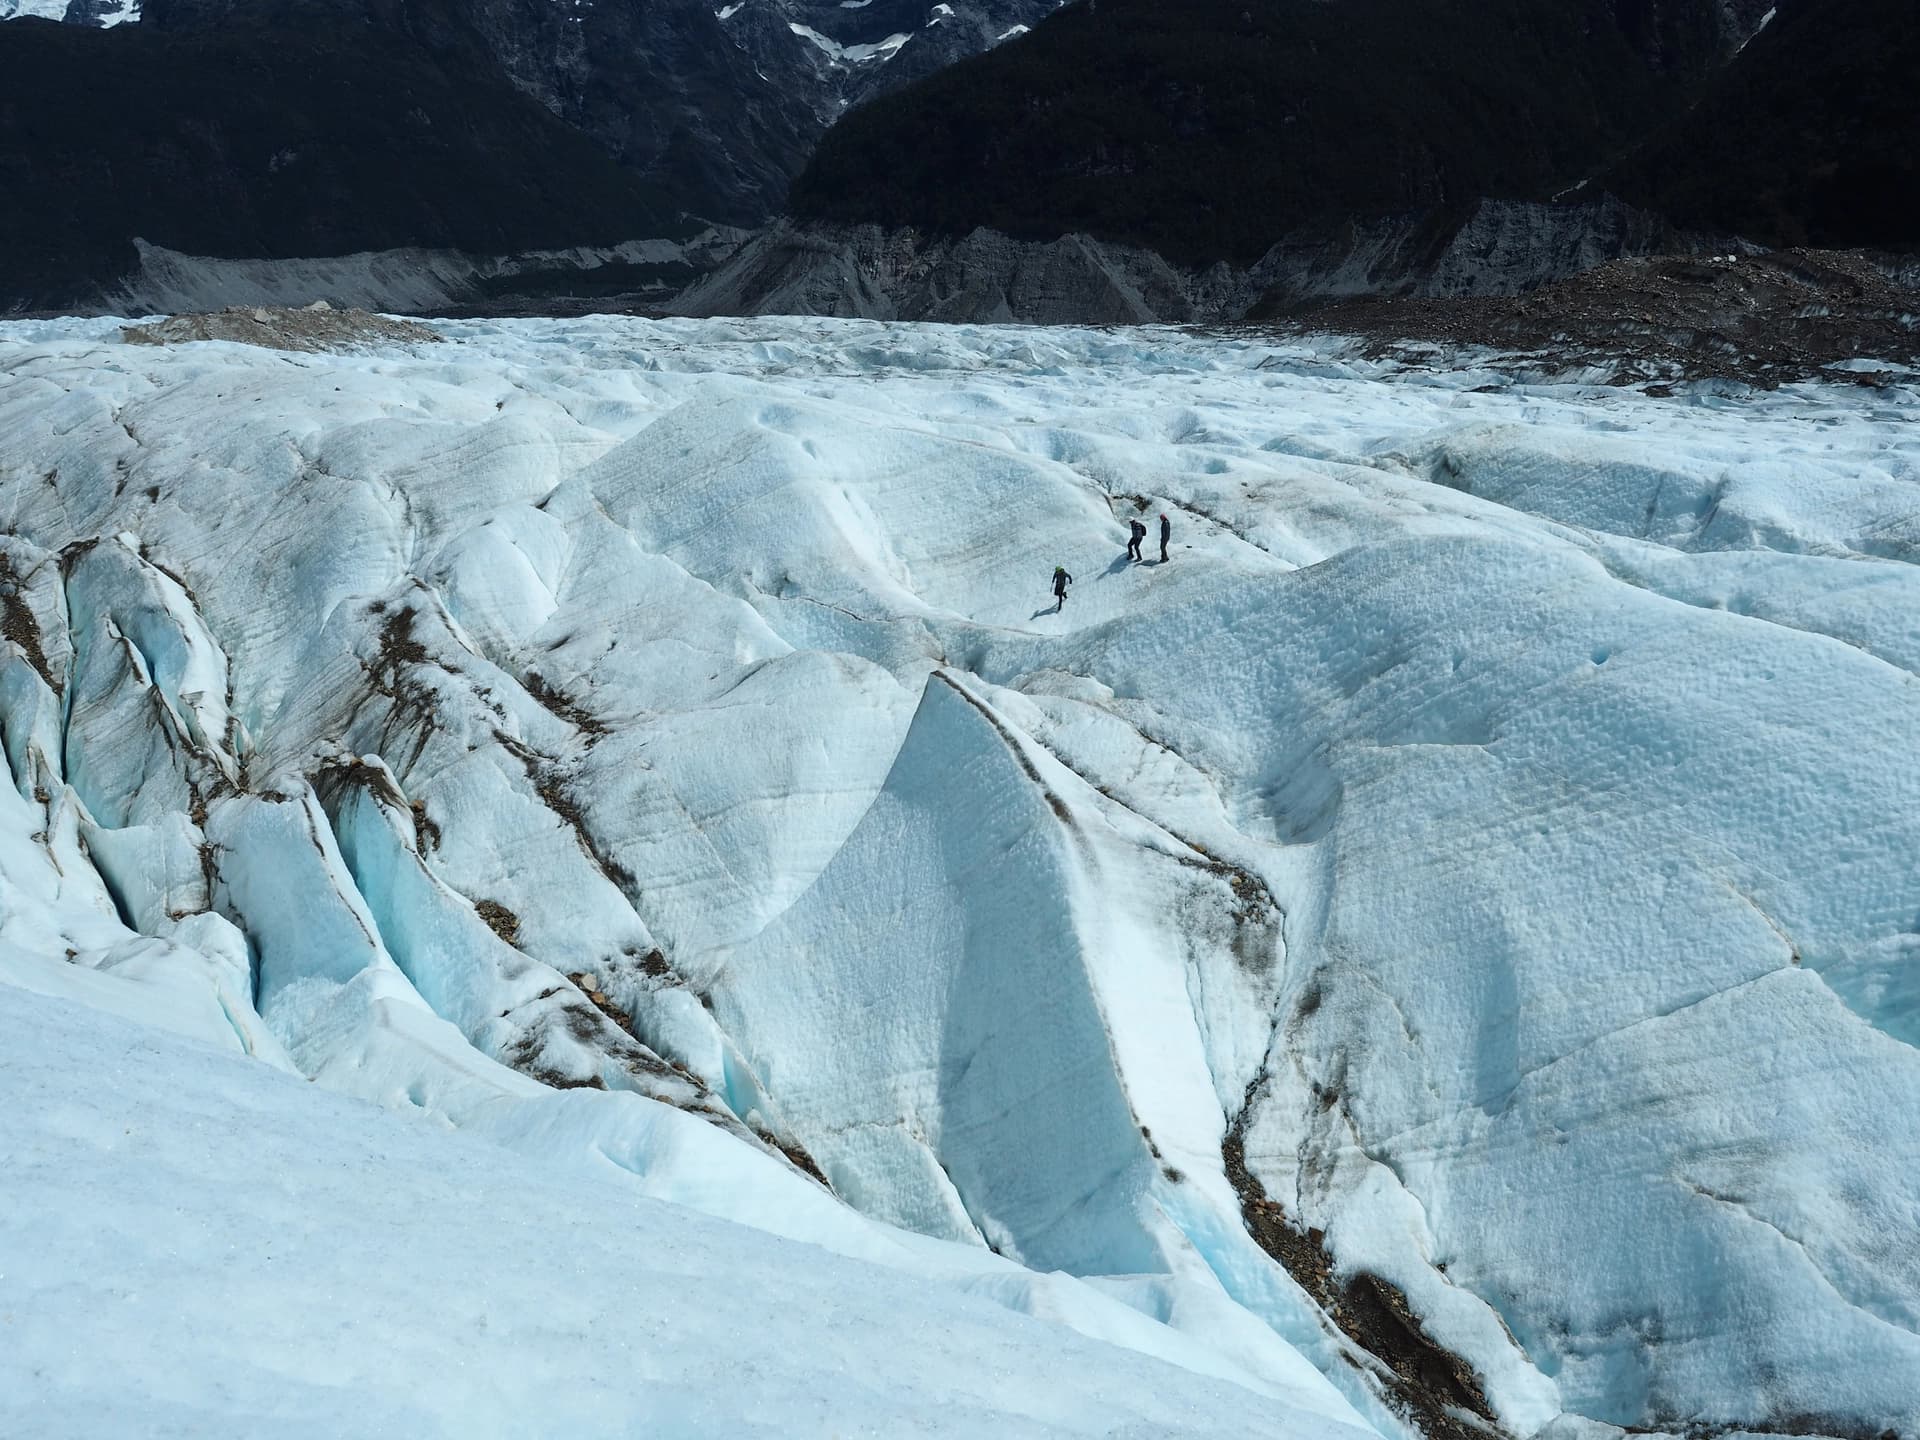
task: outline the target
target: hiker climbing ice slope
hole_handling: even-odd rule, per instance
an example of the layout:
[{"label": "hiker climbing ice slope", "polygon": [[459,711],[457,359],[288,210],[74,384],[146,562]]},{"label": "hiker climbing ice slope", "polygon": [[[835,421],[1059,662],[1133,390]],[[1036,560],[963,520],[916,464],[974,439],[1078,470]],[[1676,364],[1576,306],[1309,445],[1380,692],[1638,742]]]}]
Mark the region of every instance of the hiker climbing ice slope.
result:
[{"label": "hiker climbing ice slope", "polygon": [[1053,574],[1052,591],[1056,599],[1056,613],[1063,609],[1068,587],[1074,579],[1062,566],[1056,566]]},{"label": "hiker climbing ice slope", "polygon": [[1137,519],[1129,521],[1130,535],[1127,550],[1129,557],[1136,562],[1143,561],[1141,546],[1147,534],[1146,527]]}]

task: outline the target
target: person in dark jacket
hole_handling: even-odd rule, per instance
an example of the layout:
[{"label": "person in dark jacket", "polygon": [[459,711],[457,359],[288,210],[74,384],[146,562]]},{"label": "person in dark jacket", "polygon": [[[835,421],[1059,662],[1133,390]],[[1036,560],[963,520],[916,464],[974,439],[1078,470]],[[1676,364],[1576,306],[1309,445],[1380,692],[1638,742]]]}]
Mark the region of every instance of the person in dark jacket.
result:
[{"label": "person in dark jacket", "polygon": [[1170,537],[1170,522],[1168,516],[1163,512],[1159,517],[1160,562],[1165,563],[1168,559],[1168,545]]},{"label": "person in dark jacket", "polygon": [[1130,537],[1127,548],[1127,552],[1131,560],[1138,562],[1144,560],[1140,548],[1146,535],[1146,528],[1138,519],[1129,521]]},{"label": "person in dark jacket", "polygon": [[1053,576],[1052,590],[1056,598],[1056,614],[1063,609],[1067,588],[1072,582],[1073,577],[1060,566],[1056,566]]}]

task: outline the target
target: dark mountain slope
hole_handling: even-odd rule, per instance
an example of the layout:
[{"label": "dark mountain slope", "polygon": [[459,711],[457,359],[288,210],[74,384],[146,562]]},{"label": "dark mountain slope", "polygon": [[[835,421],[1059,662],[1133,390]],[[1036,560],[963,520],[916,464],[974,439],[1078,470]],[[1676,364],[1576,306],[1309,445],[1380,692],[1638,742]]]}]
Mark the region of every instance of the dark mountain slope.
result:
[{"label": "dark mountain slope", "polygon": [[714,219],[749,222],[780,200],[817,127],[805,102],[757,74],[754,61],[729,41],[706,0],[657,0],[599,5],[584,0],[201,0],[147,0],[141,24],[179,35],[214,35],[248,23],[298,35],[324,27],[337,34],[369,25],[402,36],[406,44],[464,72],[507,82],[572,127],[584,131],[617,160],[672,190],[682,209]]},{"label": "dark mountain slope", "polygon": [[0,26],[0,275],[5,294],[51,305],[123,273],[133,262],[132,237],[198,254],[261,257],[313,256],[408,245],[445,246],[488,252],[672,234],[682,227],[675,207],[457,45],[433,53],[392,29],[281,21],[270,28],[248,21],[184,35],[133,24],[104,31],[28,20]]},{"label": "dark mountain slope", "polygon": [[1605,186],[1691,226],[1736,232],[1767,243],[1920,247],[1920,5],[1913,0],[1791,0],[1729,67],[1708,84],[1698,103],[1605,178]]},{"label": "dark mountain slope", "polygon": [[369,23],[396,31],[438,55],[450,47],[487,62],[519,89],[592,138],[624,165],[670,189],[682,209],[714,221],[755,224],[784,205],[789,184],[823,130],[843,113],[849,101],[874,93],[896,75],[906,79],[983,48],[1017,21],[1039,19],[1055,0],[953,0],[940,15],[931,0],[876,0],[852,9],[831,0],[345,0],[146,0],[142,23],[177,33],[219,30],[240,20],[297,26],[327,23],[337,30]]},{"label": "dark mountain slope", "polygon": [[1688,87],[1733,44],[1735,9],[1711,3],[1586,0],[1248,0],[1078,0],[1024,37],[854,111],[827,135],[792,192],[792,209],[805,218],[915,226],[951,234],[983,225],[1036,240],[1076,230],[1157,249],[1185,262],[1254,258],[1282,234],[1308,225],[1404,211],[1445,211],[1484,196],[1546,198],[1627,149],[1652,118],[1677,109]]},{"label": "dark mountain slope", "polygon": [[1682,76],[1698,76],[1731,60],[1762,23],[1762,18],[1774,8],[1775,0],[1606,0],[1605,11],[1630,44],[1656,69]]}]

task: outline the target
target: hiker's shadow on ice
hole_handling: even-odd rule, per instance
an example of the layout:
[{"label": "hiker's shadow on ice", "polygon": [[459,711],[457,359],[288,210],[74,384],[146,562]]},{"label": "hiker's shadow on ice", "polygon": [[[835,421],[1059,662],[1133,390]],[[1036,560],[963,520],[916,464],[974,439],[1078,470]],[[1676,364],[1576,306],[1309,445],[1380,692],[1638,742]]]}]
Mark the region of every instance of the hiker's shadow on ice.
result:
[{"label": "hiker's shadow on ice", "polygon": [[1054,615],[1060,613],[1059,608],[1054,606],[1048,606],[1034,612],[1029,618],[1030,622],[1044,617]]}]

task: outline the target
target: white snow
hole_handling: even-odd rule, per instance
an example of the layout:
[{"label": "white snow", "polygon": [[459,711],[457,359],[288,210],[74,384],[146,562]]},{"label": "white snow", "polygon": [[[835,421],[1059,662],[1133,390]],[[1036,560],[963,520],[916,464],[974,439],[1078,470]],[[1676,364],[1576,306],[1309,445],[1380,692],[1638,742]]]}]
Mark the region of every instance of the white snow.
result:
[{"label": "white snow", "polygon": [[1778,8],[1770,7],[1759,19],[1755,25],[1752,34],[1742,41],[1739,49],[1743,49],[1776,18]]},{"label": "white snow", "polygon": [[838,63],[859,63],[875,59],[888,59],[912,37],[905,33],[894,33],[876,42],[851,45],[844,45],[801,23],[790,22],[788,28],[793,34],[809,41]]},{"label": "white snow", "polygon": [[[0,1356],[1,1429],[86,1433],[331,1424],[357,1376],[369,1413],[431,1429],[716,1432],[1409,1434],[1373,1364],[1248,1233],[1221,1148],[1229,1141],[1292,1225],[1324,1232],[1336,1275],[1389,1282],[1517,1436],[1624,1425],[1914,1434],[1920,1353],[1920,872],[1920,393],[1905,370],[1755,392],[1701,383],[1665,399],[1469,355],[1369,361],[1345,345],[1146,331],[600,319],[438,322],[448,342],[348,356],[126,346],[100,321],[0,324],[0,741],[0,1001],[11,1021],[6,1152],[43,1158],[0,1171],[0,1283],[35,1339]],[[55,1338],[92,1313],[123,1364],[89,1413]],[[1168,514],[1171,562],[1128,565],[1124,522]],[[209,1290],[200,1234],[233,1235],[236,1260]],[[153,1318],[186,1308],[212,1328],[201,1351]],[[1078,578],[1057,615],[1047,581],[1057,562]]]},{"label": "white snow", "polygon": [[[66,0],[0,0],[0,21],[33,17],[62,21],[68,9]],[[141,15],[141,0],[117,0],[113,8],[99,10],[93,18],[99,28],[109,28],[124,23],[137,22]]]}]

